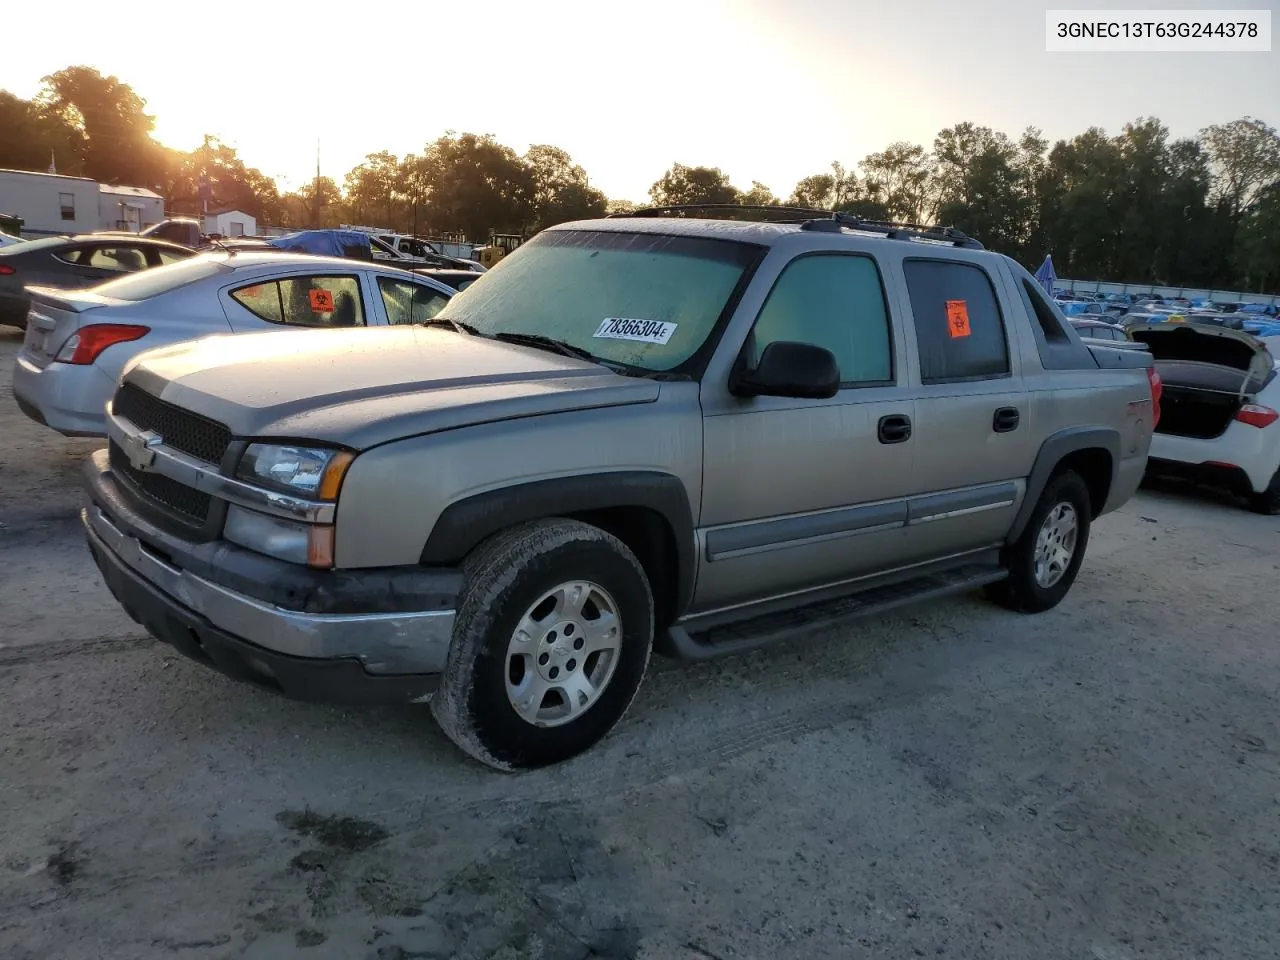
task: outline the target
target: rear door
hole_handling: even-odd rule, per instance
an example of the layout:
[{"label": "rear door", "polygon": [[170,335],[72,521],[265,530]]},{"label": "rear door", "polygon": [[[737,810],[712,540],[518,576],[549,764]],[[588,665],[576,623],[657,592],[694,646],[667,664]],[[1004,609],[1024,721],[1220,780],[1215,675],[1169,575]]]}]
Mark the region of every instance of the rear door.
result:
[{"label": "rear door", "polygon": [[1018,305],[1002,300],[1000,284],[980,260],[903,257],[901,270],[914,340],[917,419],[915,469],[909,486],[908,523],[909,548],[914,558],[941,557],[999,543],[1009,530],[1037,449],[1011,325],[1017,318]]}]

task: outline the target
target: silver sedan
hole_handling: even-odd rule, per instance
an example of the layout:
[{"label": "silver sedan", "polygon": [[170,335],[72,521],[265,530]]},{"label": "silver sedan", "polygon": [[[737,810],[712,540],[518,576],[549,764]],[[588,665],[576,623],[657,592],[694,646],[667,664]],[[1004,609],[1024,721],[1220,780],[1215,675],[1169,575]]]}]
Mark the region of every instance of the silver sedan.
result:
[{"label": "silver sedan", "polygon": [[419,323],[433,317],[457,291],[443,283],[398,269],[348,259],[276,252],[213,252],[76,291],[32,286],[26,336],[13,367],[13,391],[19,406],[29,417],[67,436],[105,436],[104,409],[126,364],[143,351],[204,337],[292,328],[372,326]]}]

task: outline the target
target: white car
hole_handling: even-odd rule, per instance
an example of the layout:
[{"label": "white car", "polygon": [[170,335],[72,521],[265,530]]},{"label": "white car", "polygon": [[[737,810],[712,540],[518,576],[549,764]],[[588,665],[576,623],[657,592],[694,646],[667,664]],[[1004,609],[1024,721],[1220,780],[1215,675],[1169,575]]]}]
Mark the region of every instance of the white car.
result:
[{"label": "white car", "polygon": [[0,231],[0,248],[24,242],[23,238],[14,236]]},{"label": "white car", "polygon": [[12,390],[21,410],[34,420],[68,436],[105,436],[105,407],[127,363],[144,351],[204,337],[294,328],[382,326],[423,322],[434,317],[457,291],[441,282],[402,270],[353,259],[255,250],[207,253],[86,288],[67,290],[36,286],[26,289],[31,301],[25,339],[14,364]]},{"label": "white car", "polygon": [[1127,328],[1131,339],[1146,344],[1153,354],[1162,385],[1158,415],[1148,461],[1148,474],[1180,476],[1229,489],[1246,497],[1255,511],[1267,514],[1280,514],[1280,379],[1272,349],[1280,344],[1280,338],[1260,339],[1244,331],[1206,324],[1167,323],[1138,323]]}]

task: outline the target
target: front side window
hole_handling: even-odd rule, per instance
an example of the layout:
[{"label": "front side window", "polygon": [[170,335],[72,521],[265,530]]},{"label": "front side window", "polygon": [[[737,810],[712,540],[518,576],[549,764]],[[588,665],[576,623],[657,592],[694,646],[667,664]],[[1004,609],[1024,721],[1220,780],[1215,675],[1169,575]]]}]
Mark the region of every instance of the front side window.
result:
[{"label": "front side window", "polygon": [[76,219],[74,194],[70,193],[59,193],[59,202],[61,219],[64,221],[73,221]]},{"label": "front side window", "polygon": [[381,276],[378,283],[381,296],[386,309],[389,323],[393,325],[422,323],[436,316],[449,300],[445,294],[424,285]]},{"label": "front side window", "polygon": [[261,282],[232,290],[230,296],[251,312],[268,322],[307,327],[352,327],[365,325],[358,280],[355,276],[302,276]]},{"label": "front side window", "polygon": [[744,276],[761,254],[759,246],[730,240],[607,231],[550,230],[527,242],[496,264],[480,282],[455,296],[445,312],[449,318],[474,326],[484,336],[502,333],[532,334],[558,339],[589,352],[601,360],[648,371],[673,371],[694,357],[709,339]]},{"label": "front side window", "polygon": [[829,349],[836,358],[843,385],[893,382],[892,342],[883,286],[877,266],[871,258],[859,255],[824,254],[803,256],[787,265],[769,294],[752,331],[747,351],[753,366],[770,343],[781,341],[798,341]]},{"label": "front side window", "polygon": [[1010,371],[1009,353],[1002,318],[992,284],[985,270],[975,265],[954,261],[907,259],[903,265],[917,336],[921,375],[923,383],[989,379],[1008,375]]}]

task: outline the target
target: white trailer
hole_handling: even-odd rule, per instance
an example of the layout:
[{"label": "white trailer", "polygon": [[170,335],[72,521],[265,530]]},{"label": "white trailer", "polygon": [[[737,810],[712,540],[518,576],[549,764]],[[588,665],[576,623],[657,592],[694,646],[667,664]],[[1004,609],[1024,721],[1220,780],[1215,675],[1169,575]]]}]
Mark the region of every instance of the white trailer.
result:
[{"label": "white trailer", "polygon": [[23,221],[22,233],[25,238],[53,235],[90,233],[100,229],[100,190],[98,182],[85,178],[35,172],[0,169],[0,212],[20,217]]}]

